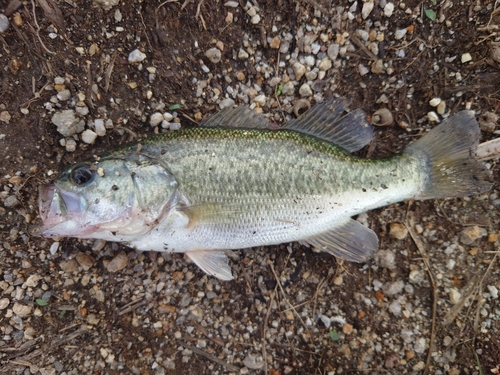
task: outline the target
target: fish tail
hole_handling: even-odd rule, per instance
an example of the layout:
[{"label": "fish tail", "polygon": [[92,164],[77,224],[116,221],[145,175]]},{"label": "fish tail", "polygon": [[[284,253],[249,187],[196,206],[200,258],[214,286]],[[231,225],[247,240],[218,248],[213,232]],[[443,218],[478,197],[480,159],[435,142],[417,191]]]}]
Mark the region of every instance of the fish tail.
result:
[{"label": "fish tail", "polygon": [[418,160],[426,168],[427,175],[419,192],[413,198],[418,199],[428,199],[450,197],[460,197],[479,194],[489,190],[492,185],[488,180],[490,174],[485,165],[476,159],[476,151],[479,143],[480,129],[472,111],[462,111],[447,119],[420,139],[412,144],[405,150],[405,154],[409,155]]}]

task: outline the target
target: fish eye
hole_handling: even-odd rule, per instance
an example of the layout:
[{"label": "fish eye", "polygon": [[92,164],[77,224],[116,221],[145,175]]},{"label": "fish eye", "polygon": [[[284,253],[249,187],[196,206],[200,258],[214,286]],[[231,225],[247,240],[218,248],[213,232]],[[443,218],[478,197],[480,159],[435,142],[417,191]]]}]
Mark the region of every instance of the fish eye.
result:
[{"label": "fish eye", "polygon": [[74,168],[71,172],[70,179],[72,183],[78,186],[83,186],[87,184],[93,180],[95,175],[95,172],[91,170],[89,166],[85,165]]}]

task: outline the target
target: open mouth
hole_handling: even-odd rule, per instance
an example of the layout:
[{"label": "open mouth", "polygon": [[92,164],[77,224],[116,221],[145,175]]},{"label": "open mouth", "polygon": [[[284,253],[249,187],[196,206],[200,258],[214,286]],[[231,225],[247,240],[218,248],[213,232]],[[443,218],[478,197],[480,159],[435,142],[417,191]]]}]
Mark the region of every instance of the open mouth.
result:
[{"label": "open mouth", "polygon": [[41,236],[49,236],[58,235],[52,229],[62,223],[66,222],[82,213],[80,200],[75,194],[61,191],[56,185],[53,184],[49,185],[43,185],[39,187],[39,210],[43,225],[35,229],[33,234]]}]

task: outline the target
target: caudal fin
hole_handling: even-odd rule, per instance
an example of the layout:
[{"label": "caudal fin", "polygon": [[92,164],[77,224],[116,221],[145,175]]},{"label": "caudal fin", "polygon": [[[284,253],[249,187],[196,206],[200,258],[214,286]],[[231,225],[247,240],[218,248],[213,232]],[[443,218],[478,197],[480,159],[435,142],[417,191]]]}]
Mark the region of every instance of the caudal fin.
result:
[{"label": "caudal fin", "polygon": [[422,161],[428,172],[428,177],[415,199],[426,199],[450,197],[460,197],[482,193],[489,190],[493,184],[487,181],[489,173],[484,164],[476,159],[476,152],[479,141],[480,129],[472,111],[462,111],[447,119],[420,139],[407,148],[406,153]]}]

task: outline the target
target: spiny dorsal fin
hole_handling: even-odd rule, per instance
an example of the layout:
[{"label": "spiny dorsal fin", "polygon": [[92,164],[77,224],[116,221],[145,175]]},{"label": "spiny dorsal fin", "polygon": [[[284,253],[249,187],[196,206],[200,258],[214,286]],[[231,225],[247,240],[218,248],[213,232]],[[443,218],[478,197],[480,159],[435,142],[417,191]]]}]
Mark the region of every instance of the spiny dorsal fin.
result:
[{"label": "spiny dorsal fin", "polygon": [[359,222],[349,218],[345,223],[331,230],[299,242],[308,244],[319,250],[327,252],[338,258],[349,261],[360,262],[364,262],[368,260],[378,248],[378,239],[376,234],[370,229],[364,226]]},{"label": "spiny dorsal fin", "polygon": [[268,120],[263,116],[256,113],[247,106],[240,106],[236,108],[226,108],[214,115],[208,118],[201,123],[200,126],[209,127],[243,128],[254,129],[269,129],[270,127]]},{"label": "spiny dorsal fin", "polygon": [[283,128],[303,133],[317,137],[337,145],[350,152],[358,151],[372,140],[374,136],[373,128],[368,122],[364,113],[360,108],[347,113],[348,101],[345,97],[334,100],[329,100],[322,104],[318,104],[298,118],[287,123]]}]

